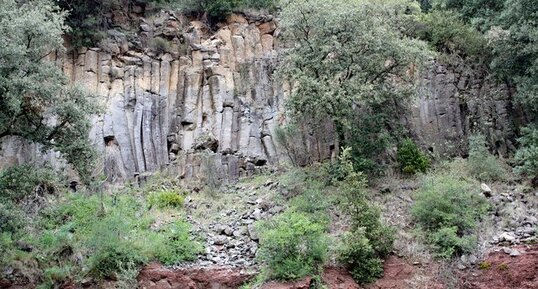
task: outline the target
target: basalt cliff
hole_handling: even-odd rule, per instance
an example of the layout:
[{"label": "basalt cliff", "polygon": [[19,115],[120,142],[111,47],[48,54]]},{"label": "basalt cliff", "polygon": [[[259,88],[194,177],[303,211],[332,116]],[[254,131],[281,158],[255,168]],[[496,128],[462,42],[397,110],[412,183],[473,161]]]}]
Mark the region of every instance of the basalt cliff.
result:
[{"label": "basalt cliff", "polygon": [[[186,178],[196,177],[205,163],[214,167],[214,173],[223,179],[235,179],[284,160],[286,155],[275,139],[275,128],[286,123],[285,102],[292,89],[290,85],[275,78],[274,73],[285,45],[281,40],[277,17],[261,15],[232,15],[224,22],[210,27],[201,20],[195,20],[169,11],[146,11],[135,9],[132,13],[120,12],[109,15],[114,25],[98,48],[69,49],[67,53],[58,53],[51,57],[73,81],[81,84],[94,94],[106,111],[101,115],[94,116],[91,138],[103,158],[101,167],[110,181],[119,181],[167,168]],[[513,106],[511,94],[507,88],[490,80],[484,71],[432,61],[418,87],[418,96],[400,117],[420,143],[434,154],[465,155],[467,137],[471,131],[480,131],[486,134],[493,150],[501,156],[508,156],[514,149],[518,109]],[[2,141],[0,163],[4,166],[40,159],[61,163],[54,152],[41,153],[38,147],[15,138]],[[315,159],[329,158],[335,154],[335,137],[329,133],[323,138],[307,137],[305,145]]]}]

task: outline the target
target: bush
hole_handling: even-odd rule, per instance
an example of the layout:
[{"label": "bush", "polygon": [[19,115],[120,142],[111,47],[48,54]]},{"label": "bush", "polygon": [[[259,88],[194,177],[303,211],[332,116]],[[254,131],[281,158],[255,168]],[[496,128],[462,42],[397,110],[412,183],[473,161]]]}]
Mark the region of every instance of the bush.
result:
[{"label": "bush", "polygon": [[348,236],[344,238],[344,243],[339,255],[339,259],[347,266],[355,279],[360,283],[369,283],[380,277],[382,272],[382,264],[381,259],[387,256],[391,252],[394,239],[394,232],[392,228],[382,223],[379,209],[368,202],[368,198],[365,179],[363,175],[355,171],[351,159],[351,150],[347,148],[343,150],[339,160],[342,173],[345,177],[340,186],[342,196],[341,205],[343,210],[347,213],[350,218],[350,232]]},{"label": "bush", "polygon": [[[170,264],[193,259],[202,249],[199,243],[190,238],[190,226],[182,220],[176,220],[168,225],[164,225],[157,230],[151,228],[154,220],[148,209],[146,199],[129,191],[110,196],[87,196],[80,194],[74,194],[65,200],[60,201],[58,205],[43,212],[40,225],[43,229],[41,236],[36,243],[35,250],[46,263],[45,267],[61,265],[67,262],[73,266],[72,275],[79,276],[90,275],[97,279],[112,277],[119,277],[124,281],[136,277],[139,266],[151,261],[159,261]],[[176,196],[180,196],[182,205],[183,198],[179,194],[165,191],[158,195],[173,195],[172,202],[166,198],[158,204],[177,204]],[[82,256],[82,262],[69,263],[75,253]]]},{"label": "bush", "polygon": [[178,8],[185,13],[196,14],[201,14],[206,13],[213,22],[222,20],[233,12],[245,9],[265,9],[273,12],[276,9],[278,2],[277,0],[187,0],[175,1],[165,0],[161,6],[166,6]]},{"label": "bush", "polygon": [[22,228],[24,223],[23,220],[23,214],[19,208],[9,201],[4,201],[0,203],[0,233],[8,233],[13,234],[17,232]]},{"label": "bush", "polygon": [[369,239],[367,238],[363,229],[359,229],[345,235],[343,238],[343,243],[339,251],[339,260],[349,268],[351,268],[351,273],[354,279],[358,281],[362,284],[366,283],[370,283],[383,276],[383,262],[374,249]]},{"label": "bush", "polygon": [[46,193],[53,193],[57,190],[59,179],[52,169],[45,167],[38,167],[30,165],[18,165],[8,168],[0,173],[0,198],[6,198],[15,201],[19,201],[27,196],[35,194],[42,195]]},{"label": "bush", "polygon": [[149,202],[150,206],[155,206],[159,208],[182,208],[184,204],[184,197],[180,193],[173,191],[163,191],[159,192],[152,193],[149,197]]},{"label": "bush", "polygon": [[477,241],[476,236],[467,235],[459,236],[458,233],[458,227],[454,226],[452,227],[443,227],[438,230],[434,232],[428,237],[431,244],[432,244],[437,257],[447,259],[459,254],[464,253],[470,252],[475,248]]},{"label": "bush", "polygon": [[416,201],[412,208],[412,216],[423,233],[427,242],[432,245],[438,257],[445,258],[471,251],[475,244],[471,242],[472,238],[473,230],[481,218],[486,212],[488,207],[487,203],[477,190],[473,190],[468,182],[459,178],[446,174],[432,175],[426,178],[416,196]]},{"label": "bush", "polygon": [[481,181],[487,181],[502,180],[505,178],[506,172],[500,163],[499,160],[488,151],[485,136],[478,134],[470,137],[469,140],[469,149],[468,168],[470,174]]},{"label": "bush", "polygon": [[158,55],[163,54],[170,50],[170,46],[169,42],[165,39],[161,37],[156,37],[151,40],[151,44],[150,44],[153,51]]},{"label": "bush", "polygon": [[538,126],[529,126],[522,129],[523,134],[522,137],[518,140],[521,145],[516,154],[515,158],[519,165],[515,167],[515,172],[519,174],[528,176],[533,178],[533,182],[535,186],[538,186]]},{"label": "bush", "polygon": [[449,11],[434,11],[423,16],[422,23],[418,28],[416,33],[418,37],[428,42],[438,51],[449,55],[456,54],[465,57],[487,57],[488,53],[486,48],[487,44],[485,37],[479,32],[471,26],[462,21],[457,14]]},{"label": "bush", "polygon": [[422,152],[416,144],[409,138],[407,138],[399,144],[397,154],[398,152],[397,158],[400,168],[403,173],[410,174],[415,174],[419,172],[425,173],[430,166],[430,162],[426,154]]},{"label": "bush", "polygon": [[88,248],[91,253],[87,263],[88,273],[93,276],[99,278],[103,278],[112,277],[116,274],[120,274],[136,270],[138,266],[148,261],[148,257],[145,254],[142,242],[137,242],[137,236],[133,229],[133,220],[125,216],[115,213],[105,217],[101,220],[96,220],[92,229],[85,242]]},{"label": "bush", "polygon": [[265,222],[259,223],[257,227],[260,233],[260,246],[258,256],[259,260],[267,265],[269,277],[282,280],[295,280],[311,274],[315,274],[323,263],[327,254],[328,248],[328,244],[324,226],[313,222],[305,214],[296,212],[290,210]]},{"label": "bush", "polygon": [[203,252],[203,247],[200,243],[191,241],[190,230],[190,226],[188,223],[180,221],[176,221],[167,228],[165,236],[164,244],[157,254],[158,260],[166,265],[172,265],[182,261],[194,261],[199,253]]}]

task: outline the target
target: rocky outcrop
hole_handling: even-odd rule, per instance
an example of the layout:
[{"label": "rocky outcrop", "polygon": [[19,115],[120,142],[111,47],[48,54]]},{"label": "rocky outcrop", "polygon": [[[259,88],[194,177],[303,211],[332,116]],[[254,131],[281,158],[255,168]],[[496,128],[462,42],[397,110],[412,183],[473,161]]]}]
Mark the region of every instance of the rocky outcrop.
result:
[{"label": "rocky outcrop", "polygon": [[463,64],[457,65],[447,65],[437,62],[432,62],[419,86],[418,98],[414,99],[411,109],[410,122],[410,129],[423,146],[427,148],[436,156],[463,156],[467,155],[468,136],[475,133],[480,133],[486,136],[493,152],[501,156],[507,156],[515,150],[516,124],[523,121],[523,114],[520,108],[514,107],[511,93],[507,87],[494,81],[483,69],[469,67]]},{"label": "rocky outcrop", "polygon": [[[133,9],[136,15],[124,14],[116,20],[121,29],[107,31],[108,36],[98,48],[85,48],[66,54],[58,54],[51,57],[73,81],[81,84],[95,94],[95,100],[105,108],[105,114],[93,117],[91,139],[102,155],[104,171],[110,182],[118,182],[165,168],[185,178],[211,175],[218,179],[236,179],[287,157],[285,151],[275,142],[274,129],[285,121],[285,100],[291,89],[287,83],[273,80],[273,73],[278,62],[279,30],[276,20],[271,16],[233,15],[215,28],[171,12],[147,13]],[[420,85],[418,98],[414,100],[409,114],[404,116],[412,132],[423,146],[436,155],[465,155],[468,134],[480,131],[488,136],[492,149],[504,157],[514,150],[515,130],[512,105],[509,91],[489,80],[486,74],[463,66],[449,67],[434,62]],[[300,144],[307,151],[308,159],[316,160],[330,158],[338,147],[330,128],[322,128],[323,133],[306,132]],[[42,158],[38,146],[26,144],[20,140],[13,138],[3,140],[0,161],[2,167]],[[56,153],[48,153],[45,158],[61,164]]]},{"label": "rocky outcrop", "polygon": [[[271,80],[276,58],[275,41],[276,25],[271,17],[250,19],[237,15],[230,17],[228,23],[212,34],[202,22],[188,20],[172,13],[162,12],[151,20],[141,19],[137,38],[142,48],[131,45],[122,33],[114,32],[107,46],[109,50],[101,48],[81,49],[69,55],[59,55],[55,59],[73,81],[81,83],[89,90],[96,93],[96,98],[106,109],[106,114],[95,116],[91,137],[97,148],[104,153],[108,166],[115,164],[120,168],[117,179],[127,178],[173,165],[179,174],[187,178],[195,176],[202,170],[204,163],[215,166],[213,172],[224,178],[235,178],[253,171],[259,166],[276,162],[277,150],[272,134],[283,111],[283,101],[287,88]],[[194,153],[203,149],[209,152],[205,155]]]}]

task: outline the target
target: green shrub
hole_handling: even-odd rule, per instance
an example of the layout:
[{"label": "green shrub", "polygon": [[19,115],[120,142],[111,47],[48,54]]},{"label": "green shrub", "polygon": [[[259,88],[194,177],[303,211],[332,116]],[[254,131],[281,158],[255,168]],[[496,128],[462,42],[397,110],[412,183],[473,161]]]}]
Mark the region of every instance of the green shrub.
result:
[{"label": "green shrub", "polygon": [[432,245],[435,252],[436,257],[448,259],[459,254],[471,252],[475,248],[477,241],[476,236],[468,235],[464,235],[462,236],[458,235],[458,227],[454,226],[452,227],[443,227],[433,232],[427,237],[429,241]]},{"label": "green shrub", "polygon": [[299,195],[291,200],[291,206],[298,212],[307,214],[311,220],[319,224],[328,225],[330,220],[327,211],[333,203],[333,199],[331,195],[327,194],[327,190],[319,180],[309,179],[308,185],[306,185],[303,192]]},{"label": "green shrub", "polygon": [[486,214],[488,206],[485,200],[476,189],[472,189],[471,184],[464,180],[447,174],[441,174],[428,177],[423,183],[416,196],[416,201],[412,208],[412,215],[418,226],[424,235],[427,242],[432,245],[438,257],[448,257],[468,252],[472,249],[475,243],[471,242],[473,231],[482,217]]},{"label": "green shrub", "polygon": [[18,232],[22,228],[24,223],[23,220],[23,214],[21,210],[10,201],[6,200],[0,203],[0,233],[8,233],[12,234]]},{"label": "green shrub", "polygon": [[166,233],[164,236],[164,244],[157,253],[158,260],[166,265],[172,265],[182,261],[194,261],[199,253],[203,252],[203,247],[200,243],[191,241],[190,230],[190,225],[185,222],[177,221],[166,228]]},{"label": "green shrub", "polygon": [[163,54],[170,50],[170,46],[169,42],[165,39],[161,37],[157,37],[152,39],[150,44],[153,51],[157,54]]},{"label": "green shrub", "polygon": [[[43,261],[45,268],[62,265],[68,260],[73,260],[73,255],[77,254],[83,257],[80,263],[68,263],[72,265],[72,275],[81,277],[85,275],[90,275],[97,279],[112,277],[117,277],[124,281],[134,279],[140,266],[150,261],[159,261],[170,264],[193,259],[202,249],[199,243],[190,238],[190,226],[183,221],[178,220],[157,230],[150,228],[154,221],[147,204],[149,201],[141,195],[137,195],[132,190],[112,195],[90,196],[76,193],[61,201],[57,206],[43,211],[42,217],[39,223],[43,230],[40,237],[36,243],[35,250]],[[168,194],[164,190],[161,195],[174,195],[171,202],[167,197],[158,201],[167,206],[178,204],[176,196],[180,196],[181,204],[183,199],[179,194],[175,193]]]},{"label": "green shrub", "polygon": [[148,261],[148,257],[144,253],[143,242],[137,242],[138,237],[134,227],[136,221],[127,216],[114,212],[100,220],[95,221],[87,238],[84,243],[88,247],[90,254],[87,264],[88,272],[91,275],[98,278],[104,278],[111,277],[115,274],[120,274],[131,271],[136,270],[138,266]]},{"label": "green shrub", "polygon": [[44,275],[46,283],[52,284],[57,283],[61,283],[66,280],[70,277],[70,267],[52,267],[50,268],[49,268],[44,271]]},{"label": "green shrub", "polygon": [[362,284],[367,283],[371,283],[383,275],[383,262],[374,249],[370,241],[366,236],[364,230],[359,229],[347,234],[343,236],[343,243],[339,250],[339,260],[351,270],[350,272],[355,280],[359,281]]},{"label": "green shrub", "polygon": [[515,169],[516,173],[528,176],[534,179],[533,181],[535,185],[538,185],[538,126],[530,126],[522,129],[523,136],[518,140],[521,145],[516,154],[515,158],[518,164]]},{"label": "green shrub", "polygon": [[400,168],[403,173],[410,174],[415,174],[419,172],[425,173],[430,166],[430,162],[426,154],[422,152],[416,144],[409,138],[407,138],[399,144],[397,153],[397,158]]},{"label": "green shrub", "polygon": [[485,136],[478,134],[470,137],[469,140],[469,152],[468,165],[469,173],[476,178],[482,181],[487,181],[504,180],[506,173],[499,160],[488,151]]},{"label": "green shrub", "polygon": [[348,236],[344,238],[343,246],[340,251],[339,258],[348,268],[356,280],[360,283],[369,283],[378,278],[382,272],[382,264],[381,259],[387,256],[392,249],[394,238],[394,230],[382,222],[379,208],[369,203],[365,177],[360,173],[355,171],[351,159],[351,153],[350,149],[344,149],[339,160],[342,172],[345,177],[340,186],[342,196],[341,203],[342,209],[350,218],[350,231]]},{"label": "green shrub", "polygon": [[182,208],[184,204],[184,197],[180,193],[173,191],[163,191],[159,192],[152,193],[149,197],[149,202],[150,206],[155,206],[159,208]]},{"label": "green shrub", "polygon": [[34,194],[38,194],[53,193],[57,190],[59,181],[57,175],[49,167],[39,167],[31,165],[19,165],[8,168],[0,173],[0,198],[6,198],[15,201],[20,201],[25,197]]},{"label": "green shrub", "polygon": [[416,32],[418,37],[428,42],[438,51],[449,55],[456,54],[465,57],[487,57],[488,53],[486,47],[487,43],[485,37],[479,32],[471,26],[462,21],[457,14],[449,11],[434,11],[424,15],[422,19],[422,23],[418,28]]},{"label": "green shrub", "polygon": [[328,246],[327,237],[325,231],[325,227],[310,220],[307,215],[290,210],[265,222],[259,223],[257,227],[260,233],[260,246],[258,256],[259,260],[267,265],[268,273],[269,278],[284,280],[291,280],[298,279],[311,274],[315,274],[324,261],[327,254]]}]

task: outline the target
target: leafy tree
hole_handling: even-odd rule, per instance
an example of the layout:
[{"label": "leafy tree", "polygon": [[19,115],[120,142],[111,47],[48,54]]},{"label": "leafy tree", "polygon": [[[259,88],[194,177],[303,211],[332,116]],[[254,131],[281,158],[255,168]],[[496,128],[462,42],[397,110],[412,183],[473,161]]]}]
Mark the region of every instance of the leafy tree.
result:
[{"label": "leafy tree", "polygon": [[[354,146],[354,151],[368,154],[368,149],[359,148],[360,142],[353,143],[352,138],[357,136],[352,129],[366,130],[371,141],[381,140],[392,126],[390,122],[394,107],[413,93],[414,64],[421,64],[428,50],[424,43],[406,36],[403,30],[409,20],[415,17],[420,10],[417,3],[405,1],[381,1],[337,0],[330,1],[314,0],[299,0],[290,2],[283,6],[281,23],[288,42],[293,45],[288,52],[280,69],[281,75],[296,86],[288,102],[291,113],[298,119],[315,117],[320,121],[328,119],[334,122],[341,144]],[[370,128],[371,121],[364,121],[368,118],[380,121]]]},{"label": "leafy tree", "polygon": [[415,32],[417,36],[431,44],[435,50],[446,55],[456,55],[466,59],[473,57],[479,60],[490,56],[486,49],[487,43],[486,39],[483,34],[478,31],[472,26],[460,19],[460,15],[452,11],[440,11],[436,10],[423,16],[420,22],[421,24]]},{"label": "leafy tree", "polygon": [[496,72],[508,82],[516,86],[516,99],[527,111],[531,124],[522,130],[523,136],[519,139],[521,146],[516,155],[519,165],[515,170],[532,178],[534,185],[538,185],[538,159],[537,155],[538,141],[537,133],[538,117],[538,8],[534,0],[506,0],[504,9],[498,18],[498,23],[502,29],[493,30],[493,38],[495,58],[492,65]]},{"label": "leafy tree", "polygon": [[433,6],[438,10],[451,10],[459,13],[464,21],[472,24],[481,31],[487,31],[494,23],[495,16],[503,9],[505,0],[433,0]]},{"label": "leafy tree", "polygon": [[64,23],[65,13],[58,12],[58,7],[46,0],[26,1],[0,0],[0,80],[0,138],[8,136],[18,136],[32,142],[42,144],[44,149],[54,149],[62,153],[64,158],[75,167],[83,177],[88,176],[94,152],[90,145],[88,134],[90,126],[89,115],[98,111],[94,101],[80,88],[70,85],[68,79],[56,65],[48,59],[56,54],[64,52],[62,36],[68,29]]}]

